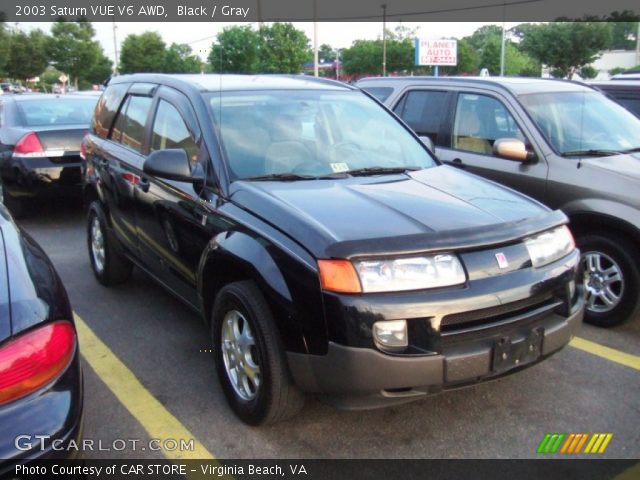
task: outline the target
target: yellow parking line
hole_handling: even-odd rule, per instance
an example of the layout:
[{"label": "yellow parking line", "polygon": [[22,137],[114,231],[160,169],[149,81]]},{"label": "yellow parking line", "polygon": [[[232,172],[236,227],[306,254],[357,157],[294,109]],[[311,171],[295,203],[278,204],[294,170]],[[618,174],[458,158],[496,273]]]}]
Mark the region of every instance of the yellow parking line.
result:
[{"label": "yellow parking line", "polygon": [[640,476],[640,462],[615,477],[613,480],[637,480]]},{"label": "yellow parking line", "polygon": [[[216,458],[194,436],[191,432],[158,401],[140,382],[133,373],[95,334],[78,315],[74,314],[76,327],[78,334],[81,354],[95,372],[133,417],[139,422],[149,435],[151,439],[159,439],[158,445],[166,459],[177,460],[197,459],[212,460]],[[188,442],[193,440],[193,451],[166,450],[162,439],[175,439],[179,444],[181,440]]]},{"label": "yellow parking line", "polygon": [[573,347],[611,361],[640,371],[640,357],[619,351],[579,337],[574,337],[569,344]]}]

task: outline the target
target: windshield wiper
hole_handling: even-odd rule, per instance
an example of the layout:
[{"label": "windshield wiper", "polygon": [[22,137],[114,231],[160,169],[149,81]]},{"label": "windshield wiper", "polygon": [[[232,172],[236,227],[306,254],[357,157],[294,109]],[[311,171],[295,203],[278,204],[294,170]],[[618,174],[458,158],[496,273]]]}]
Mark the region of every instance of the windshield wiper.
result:
[{"label": "windshield wiper", "polygon": [[316,176],[308,175],[297,174],[289,172],[287,173],[267,174],[243,178],[240,180],[253,181],[268,181],[272,180],[287,181],[310,180],[314,180],[318,178]]},{"label": "windshield wiper", "polygon": [[388,167],[372,166],[374,167],[369,167],[345,171],[344,173],[348,174],[352,176],[360,176],[371,175],[384,174],[403,173],[411,171],[421,170],[421,167],[414,166],[394,167]]},{"label": "windshield wiper", "polygon": [[607,156],[618,155],[624,153],[620,151],[615,150],[601,149],[590,149],[586,150],[577,150],[562,152],[561,155],[566,157],[577,156],[587,156],[592,157]]}]

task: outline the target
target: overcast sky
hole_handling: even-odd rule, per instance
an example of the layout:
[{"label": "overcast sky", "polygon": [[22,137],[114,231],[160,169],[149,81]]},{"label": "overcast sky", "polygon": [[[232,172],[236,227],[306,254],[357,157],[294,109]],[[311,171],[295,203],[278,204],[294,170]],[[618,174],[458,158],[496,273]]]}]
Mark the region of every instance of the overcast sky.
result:
[{"label": "overcast sky", "polygon": [[[116,35],[118,46],[127,35],[132,33],[139,34],[145,31],[155,31],[161,35],[165,43],[188,43],[195,53],[206,59],[210,47],[217,33],[230,23],[213,22],[193,23],[185,23],[122,22],[116,24]],[[317,27],[318,45],[326,43],[335,48],[348,48],[355,39],[375,39],[382,36],[382,22],[318,22]],[[487,22],[427,23],[408,22],[401,24],[411,28],[418,28],[418,36],[429,38],[456,37],[461,38],[472,33]],[[103,47],[106,55],[113,60],[114,56],[113,24],[109,22],[97,22],[93,24],[96,31],[96,37]],[[314,28],[312,22],[294,22],[296,28],[303,30],[313,43]],[[49,31],[51,23],[22,23],[17,26],[26,30],[37,28]],[[400,23],[388,21],[388,28],[392,30]],[[506,23],[507,29],[518,23]]]}]

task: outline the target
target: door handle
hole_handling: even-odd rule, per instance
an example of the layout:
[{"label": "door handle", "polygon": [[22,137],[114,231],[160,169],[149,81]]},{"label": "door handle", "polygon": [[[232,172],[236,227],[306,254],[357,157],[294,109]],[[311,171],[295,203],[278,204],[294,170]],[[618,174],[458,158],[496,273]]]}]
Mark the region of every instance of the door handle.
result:
[{"label": "door handle", "polygon": [[463,169],[467,168],[467,166],[460,158],[456,158],[452,160],[452,164],[454,167]]},{"label": "door handle", "polygon": [[150,182],[148,178],[144,177],[140,177],[139,181],[136,186],[138,188],[142,191],[146,193],[149,190],[150,186]]}]

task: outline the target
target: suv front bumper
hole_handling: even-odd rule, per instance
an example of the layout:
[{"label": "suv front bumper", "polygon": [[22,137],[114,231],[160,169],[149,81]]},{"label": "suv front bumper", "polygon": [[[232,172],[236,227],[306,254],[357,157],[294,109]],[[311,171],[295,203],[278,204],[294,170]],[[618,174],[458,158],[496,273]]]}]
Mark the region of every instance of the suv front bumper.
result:
[{"label": "suv front bumper", "polygon": [[[530,298],[504,303],[496,303],[494,307],[472,310],[478,300],[468,291],[457,292],[458,300],[451,299],[453,307],[460,313],[446,314],[439,317],[439,328],[433,329],[433,318],[429,317],[429,302],[420,306],[420,314],[413,318],[406,313],[419,311],[414,305],[394,305],[399,318],[408,318],[410,337],[414,331],[419,336],[420,346],[402,354],[386,353],[366,344],[364,335],[358,345],[345,345],[334,341],[329,343],[327,355],[311,355],[288,352],[288,361],[294,380],[301,389],[307,392],[327,395],[329,401],[343,408],[371,408],[410,401],[435,393],[497,378],[535,364],[563,348],[579,330],[584,313],[584,299],[581,285],[576,287],[577,291],[572,298],[560,298],[557,292],[568,291],[567,284],[575,276],[579,255],[577,250],[572,256],[546,268],[535,271],[528,269],[513,273],[513,279],[525,280],[511,285],[517,291],[524,287],[544,300],[535,302]],[[357,314],[352,314],[349,321],[358,322],[360,332],[364,330],[363,318],[371,317],[376,319],[376,311],[384,308],[374,302],[366,307],[361,304]],[[345,311],[353,312],[355,307],[347,305]],[[380,315],[377,319],[390,317]]]}]

